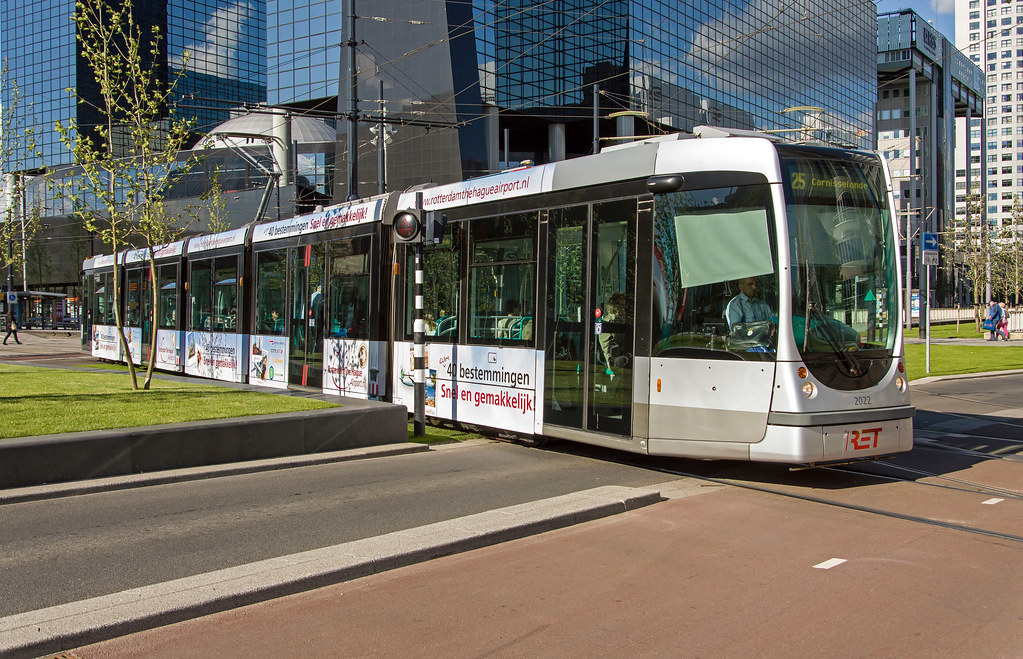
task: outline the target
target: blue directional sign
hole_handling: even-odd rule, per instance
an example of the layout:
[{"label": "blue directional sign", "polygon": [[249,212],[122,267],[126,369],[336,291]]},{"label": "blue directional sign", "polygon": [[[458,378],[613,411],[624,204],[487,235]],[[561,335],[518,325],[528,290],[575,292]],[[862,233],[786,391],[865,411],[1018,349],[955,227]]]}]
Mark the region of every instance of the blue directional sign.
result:
[{"label": "blue directional sign", "polygon": [[924,232],[923,237],[922,249],[925,251],[938,251],[939,249],[938,233],[934,233]]}]

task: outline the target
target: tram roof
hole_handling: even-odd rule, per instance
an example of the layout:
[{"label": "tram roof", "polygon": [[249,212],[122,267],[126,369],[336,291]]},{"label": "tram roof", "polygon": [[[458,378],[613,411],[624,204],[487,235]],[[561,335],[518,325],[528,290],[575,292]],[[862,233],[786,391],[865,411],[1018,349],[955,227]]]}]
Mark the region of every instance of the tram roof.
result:
[{"label": "tram roof", "polygon": [[[782,141],[773,135],[727,129],[698,130],[697,134],[679,133],[642,140],[609,148],[598,154],[536,166],[515,169],[488,176],[423,189],[423,208],[427,210],[441,210],[544,193],[638,179],[660,174],[684,173],[688,171],[751,171],[765,174],[771,182],[781,181],[774,143]],[[397,209],[415,208],[415,192],[407,192],[400,195]]]}]

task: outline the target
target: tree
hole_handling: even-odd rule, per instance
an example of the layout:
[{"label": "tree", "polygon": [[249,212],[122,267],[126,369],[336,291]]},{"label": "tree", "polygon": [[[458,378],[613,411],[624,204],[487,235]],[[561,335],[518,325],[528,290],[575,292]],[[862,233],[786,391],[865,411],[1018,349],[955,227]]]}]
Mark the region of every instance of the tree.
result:
[{"label": "tree", "polygon": [[993,287],[997,292],[999,297],[1007,301],[1011,299],[1018,306],[1023,288],[1023,243],[1020,233],[1023,229],[1023,196],[1016,194],[1014,198],[1011,214],[1002,225],[997,241],[997,246],[993,254]]},{"label": "tree", "polygon": [[208,190],[199,197],[207,210],[208,218],[207,226],[210,233],[219,233],[227,230],[230,226],[229,218],[230,212],[227,208],[227,201],[220,182],[221,168],[218,164],[212,173]]},{"label": "tree", "polygon": [[977,194],[970,194],[968,198],[968,221],[956,230],[963,237],[957,241],[957,250],[952,259],[961,264],[964,276],[971,282],[977,327],[979,332],[982,315],[982,296],[989,278],[989,268],[991,252],[990,245],[990,231],[984,226],[983,201]]},{"label": "tree", "polygon": [[[176,117],[169,100],[177,83],[184,74],[184,66],[176,78],[164,84],[161,74],[161,35],[155,26],[147,35],[134,18],[131,5],[112,4],[107,0],[78,0],[74,17],[83,58],[96,81],[96,101],[91,101],[72,89],[67,90],[81,103],[91,104],[102,119],[97,126],[82,126],[73,118],[68,125],[56,124],[61,141],[68,150],[81,175],[63,192],[70,198],[88,230],[96,233],[116,254],[130,245],[131,237],[140,236],[148,251],[150,289],[154,310],[157,304],[155,249],[181,235],[181,216],[169,216],[164,201],[172,173],[179,175],[195,161],[177,166],[177,152],[185,147],[191,136],[191,122]],[[113,272],[113,306],[120,345],[126,356],[133,390],[139,386],[125,331],[121,310],[122,287],[117,267]],[[149,387],[155,362],[155,350],[150,351],[144,388]],[[151,323],[150,347],[156,345],[156,323]]]},{"label": "tree", "polygon": [[[10,78],[6,58],[0,71],[0,89],[4,99],[0,104],[0,171],[3,175],[3,180],[0,184],[0,195],[2,211],[2,223],[0,227],[0,265],[9,269],[24,269],[26,258],[26,246],[38,227],[38,213],[30,214],[25,211],[26,205],[27,182],[26,167],[30,159],[38,157],[34,129],[27,124],[26,115],[20,110],[23,98],[16,81]],[[27,287],[27,281],[23,274],[23,286]],[[9,277],[8,284],[14,281]]]}]

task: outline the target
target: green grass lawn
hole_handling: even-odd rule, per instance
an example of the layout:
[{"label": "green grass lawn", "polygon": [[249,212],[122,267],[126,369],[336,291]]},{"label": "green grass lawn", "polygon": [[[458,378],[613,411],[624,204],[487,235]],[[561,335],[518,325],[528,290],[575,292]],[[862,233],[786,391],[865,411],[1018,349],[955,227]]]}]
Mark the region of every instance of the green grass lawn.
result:
[{"label": "green grass lawn", "polygon": [[[957,327],[956,323],[936,325],[931,325],[930,329],[932,338],[982,338],[987,336],[987,332],[978,332],[976,322],[970,321],[968,322],[961,322]],[[919,331],[917,326],[908,332],[907,336],[913,338],[917,337]]]},{"label": "green grass lawn", "polygon": [[6,438],[136,426],[307,410],[333,407],[330,403],[270,393],[245,391],[197,383],[180,383],[154,380],[150,391],[131,391],[126,375],[113,372],[101,373],[29,367],[0,364],[0,438]]},{"label": "green grass lawn", "polygon": [[1018,369],[1023,369],[1023,345],[1018,346],[954,345],[931,343],[931,371],[926,373],[926,344],[906,344],[907,371],[910,380],[932,376],[985,372]]}]

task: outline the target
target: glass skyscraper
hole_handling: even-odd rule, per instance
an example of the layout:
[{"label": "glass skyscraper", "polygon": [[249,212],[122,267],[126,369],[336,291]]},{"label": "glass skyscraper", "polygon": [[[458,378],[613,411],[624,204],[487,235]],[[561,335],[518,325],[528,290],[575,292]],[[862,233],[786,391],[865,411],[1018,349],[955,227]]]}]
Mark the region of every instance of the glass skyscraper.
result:
[{"label": "glass skyscraper", "polygon": [[[188,51],[187,74],[175,91],[179,115],[196,119],[198,131],[208,130],[229,117],[228,107],[266,101],[266,55],[265,0],[170,0],[165,3],[141,3],[135,17],[146,34],[151,26],[157,26],[164,41],[164,69],[172,80],[184,63],[183,52]],[[66,89],[76,89],[87,100],[94,92],[87,81],[87,66],[79,52],[73,15],[75,0],[3,0],[3,23],[0,29],[0,55],[8,61],[8,79],[16,82],[22,98],[17,111],[25,117],[25,125],[33,128],[42,159],[31,158],[23,164],[26,169],[57,166],[70,160],[54,131],[54,123],[75,117],[83,127],[100,119],[83,104],[78,104]],[[4,88],[3,102],[8,104],[10,89]]]},{"label": "glass skyscraper", "polygon": [[15,157],[15,162],[27,169],[33,169],[44,164],[64,162],[67,158],[53,128],[55,122],[75,116],[76,100],[65,90],[77,88],[77,47],[75,26],[71,19],[75,0],[3,0],[2,11],[4,18],[0,27],[0,55],[8,65],[7,78],[0,103],[10,108],[12,87],[9,83],[16,83],[21,97],[17,112],[24,118],[22,125],[32,128],[43,159]]},{"label": "glass skyscraper", "polygon": [[[873,5],[821,0],[793,4],[782,0],[678,2],[659,0],[510,0],[356,1],[360,114],[377,116],[381,81],[388,120],[399,129],[388,145],[388,176],[391,189],[426,180],[441,182],[482,174],[526,160],[540,162],[590,153],[596,136],[602,145],[613,144],[621,137],[688,129],[703,124],[749,129],[806,131],[811,128],[854,146],[872,147],[876,96],[876,14]],[[336,119],[345,117],[348,83],[342,26],[350,4],[320,0],[268,0],[269,101],[319,110]],[[360,194],[375,191],[376,157],[367,123],[359,124]],[[336,163],[344,164],[346,122],[340,120]],[[594,88],[598,90],[598,136],[593,132]],[[621,110],[632,111],[627,119],[608,119],[608,115]],[[348,191],[335,188],[335,198],[343,199]]]}]

